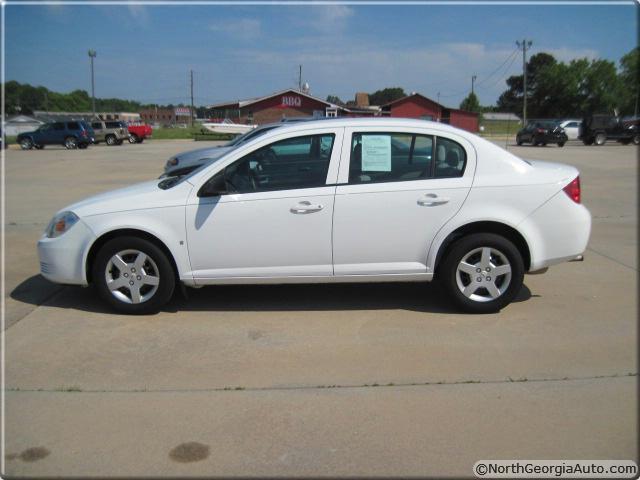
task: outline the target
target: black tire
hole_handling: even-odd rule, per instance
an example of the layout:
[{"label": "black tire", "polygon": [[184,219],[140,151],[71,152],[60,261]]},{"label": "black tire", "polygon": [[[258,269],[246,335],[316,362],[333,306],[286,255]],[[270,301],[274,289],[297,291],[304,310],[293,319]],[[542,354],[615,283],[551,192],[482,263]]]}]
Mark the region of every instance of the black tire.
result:
[{"label": "black tire", "polygon": [[[170,261],[162,250],[154,244],[139,237],[124,236],[115,238],[107,242],[99,251],[92,266],[92,280],[100,295],[113,309],[126,314],[149,314],[158,312],[172,297],[175,286],[175,272]],[[155,273],[160,280],[155,291],[150,297],[141,303],[130,303],[116,298],[107,285],[107,268],[113,256],[122,251],[135,251],[144,253],[152,262],[151,271],[158,269]],[[126,286],[118,290],[122,297],[132,297],[130,289]],[[137,272],[130,275],[136,275]]]},{"label": "black tire", "polygon": [[137,143],[143,143],[144,139],[143,137],[138,137]]},{"label": "black tire", "polygon": [[34,145],[34,144],[30,137],[29,139],[28,137],[20,140],[20,146],[22,150],[28,150],[32,149]]},{"label": "black tire", "polygon": [[606,142],[607,138],[605,133],[599,133],[595,135],[594,141],[595,145],[600,146],[604,145]]},{"label": "black tire", "polygon": [[636,146],[640,145],[640,134],[637,134],[633,137],[632,141]]},{"label": "black tire", "polygon": [[118,139],[116,144],[119,146],[123,144],[123,139]]},{"label": "black tire", "polygon": [[37,150],[41,150],[44,149],[45,146],[43,145],[34,145],[34,146]]},{"label": "black tire", "polygon": [[[461,238],[452,244],[448,249],[436,274],[455,305],[464,311],[471,313],[491,313],[499,311],[511,302],[519,292],[523,284],[524,272],[524,263],[521,254],[511,241],[499,235],[491,233],[475,233]],[[462,272],[458,276],[458,267],[461,261],[472,252],[489,247],[492,252],[497,252],[505,258],[511,268],[509,283],[505,285],[507,278],[506,274],[498,275],[499,279],[493,279],[500,293],[495,299],[486,301],[480,301],[466,296],[461,289],[475,283],[479,277],[481,282],[493,280],[490,276],[491,272],[482,270],[473,277]],[[478,297],[489,296],[489,291],[480,284],[475,291]],[[498,261],[498,257],[491,257],[493,262]],[[500,291],[503,287],[505,291]]]},{"label": "black tire", "polygon": [[77,139],[73,136],[69,136],[64,139],[64,144],[65,148],[70,149],[76,149],[78,145]]},{"label": "black tire", "polygon": [[117,140],[115,136],[115,135],[110,134],[105,137],[105,141],[108,146],[113,146],[117,144]]},{"label": "black tire", "polygon": [[563,140],[562,142],[560,142],[557,144],[560,148],[564,147],[565,143]]},{"label": "black tire", "polygon": [[78,146],[79,149],[84,149],[88,148],[89,144],[87,143],[79,143]]},{"label": "black tire", "polygon": [[594,140],[591,138],[583,140],[583,144],[587,146],[591,146],[593,144]]},{"label": "black tire", "polygon": [[137,135],[133,134],[130,134],[128,138],[129,143],[132,144],[138,143],[138,139]]},{"label": "black tire", "polygon": [[516,142],[518,146],[522,146],[523,143],[521,139],[519,138],[521,137],[516,137]]}]

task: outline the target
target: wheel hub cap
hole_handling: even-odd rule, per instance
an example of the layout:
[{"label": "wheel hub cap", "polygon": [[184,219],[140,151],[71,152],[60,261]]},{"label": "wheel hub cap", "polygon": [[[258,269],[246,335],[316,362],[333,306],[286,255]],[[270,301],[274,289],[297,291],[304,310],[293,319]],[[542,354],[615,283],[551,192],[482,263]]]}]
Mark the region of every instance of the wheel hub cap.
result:
[{"label": "wheel hub cap", "polygon": [[479,302],[486,302],[494,300],[501,296],[507,289],[511,280],[511,266],[506,256],[497,249],[489,247],[482,247],[473,250],[465,255],[459,263],[456,272],[456,283],[461,292],[469,299]]},{"label": "wheel hub cap", "polygon": [[151,258],[141,251],[132,249],[121,251],[112,256],[105,269],[105,277],[107,286],[113,296],[120,301],[131,304],[137,304],[145,302],[152,298],[159,286],[159,271],[157,265]]}]

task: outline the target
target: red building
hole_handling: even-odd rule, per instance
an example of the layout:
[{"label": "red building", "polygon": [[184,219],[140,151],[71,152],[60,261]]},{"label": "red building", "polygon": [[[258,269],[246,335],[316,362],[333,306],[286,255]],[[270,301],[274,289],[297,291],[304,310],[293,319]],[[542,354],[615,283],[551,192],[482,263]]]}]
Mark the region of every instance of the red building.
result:
[{"label": "red building", "polygon": [[414,118],[427,120],[438,121],[472,132],[477,132],[479,129],[479,116],[477,113],[456,109],[446,107],[418,93],[414,93],[386,104],[381,107],[381,114],[384,116],[408,118]]},{"label": "red building", "polygon": [[216,119],[229,119],[237,123],[250,124],[262,124],[280,121],[284,118],[307,117],[335,117],[342,114],[346,109],[294,89],[288,89],[263,97],[240,101],[217,104],[209,107],[213,111],[211,116]]},{"label": "red building", "polygon": [[289,89],[258,98],[218,104],[210,106],[212,119],[219,121],[225,119],[244,124],[261,124],[278,122],[285,118],[308,117],[335,117],[339,116],[362,117],[384,116],[421,119],[438,121],[476,133],[479,128],[479,119],[476,113],[446,107],[422,95],[415,93],[379,107],[368,105],[368,95],[360,93],[356,98],[357,102],[352,102],[346,106],[339,106],[294,89]]}]

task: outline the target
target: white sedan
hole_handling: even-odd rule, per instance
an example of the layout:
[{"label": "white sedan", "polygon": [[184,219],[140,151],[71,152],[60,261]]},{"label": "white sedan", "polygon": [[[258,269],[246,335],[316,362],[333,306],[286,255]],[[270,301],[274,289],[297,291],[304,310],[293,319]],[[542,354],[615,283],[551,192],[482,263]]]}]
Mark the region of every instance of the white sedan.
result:
[{"label": "white sedan", "polygon": [[581,126],[582,122],[581,120],[569,120],[565,120],[560,123],[559,122],[559,126],[563,128],[569,140],[578,140]]},{"label": "white sedan", "polygon": [[440,280],[456,306],[468,312],[495,312],[510,303],[522,287],[524,272],[537,273],[556,263],[582,258],[590,233],[591,215],[580,202],[579,172],[571,165],[526,161],[473,134],[439,123],[417,120],[380,118],[376,119],[337,119],[286,125],[253,139],[188,175],[149,181],[89,198],[57,212],[38,244],[41,272],[48,280],[66,284],[95,285],[102,298],[117,310],[127,313],[156,312],[172,297],[177,281],[191,287],[216,284],[423,281]]}]

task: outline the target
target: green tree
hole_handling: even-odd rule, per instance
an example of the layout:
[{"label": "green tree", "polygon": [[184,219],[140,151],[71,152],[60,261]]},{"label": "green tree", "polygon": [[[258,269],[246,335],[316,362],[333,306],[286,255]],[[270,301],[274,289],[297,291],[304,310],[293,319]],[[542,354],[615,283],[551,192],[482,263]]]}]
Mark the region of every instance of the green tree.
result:
[{"label": "green tree", "polygon": [[482,109],[479,102],[478,98],[474,92],[471,92],[461,103],[459,108],[463,110],[474,112],[480,112]]},{"label": "green tree", "polygon": [[621,58],[620,63],[618,91],[620,102],[619,108],[623,114],[628,115],[640,113],[639,97],[640,93],[640,47],[636,47]]},{"label": "green tree", "polygon": [[369,94],[369,101],[370,105],[383,105],[406,96],[405,91],[400,87],[394,87],[390,88],[386,88],[381,90],[378,90],[373,93]]},{"label": "green tree", "polygon": [[327,102],[332,103],[336,105],[344,105],[344,103],[338,96],[332,95],[328,95],[326,99]]}]

